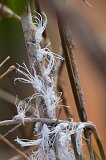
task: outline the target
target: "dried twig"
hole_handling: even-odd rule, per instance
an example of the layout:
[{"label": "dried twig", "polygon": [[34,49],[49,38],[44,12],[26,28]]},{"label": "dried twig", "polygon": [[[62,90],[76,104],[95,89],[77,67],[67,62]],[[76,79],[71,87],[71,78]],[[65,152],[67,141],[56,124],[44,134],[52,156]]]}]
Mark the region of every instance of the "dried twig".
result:
[{"label": "dried twig", "polygon": [[[58,120],[58,123],[57,120],[57,119],[42,118],[30,118],[32,117],[28,118],[30,117],[24,119],[24,124],[25,123],[27,123],[36,122],[34,123],[40,122],[49,124],[53,124],[56,123],[57,121],[58,125],[60,123],[69,123],[70,125],[73,124],[71,125],[75,124],[77,126],[82,123],[84,123],[86,127],[90,128],[94,127],[92,128],[95,128],[95,125],[91,122],[75,122],[73,121],[71,122],[63,120]],[[18,123],[22,124],[23,122],[21,122],[18,120],[11,119],[13,120],[8,120],[0,121],[0,127],[5,126],[16,124],[20,124]]]},{"label": "dried twig", "polygon": [[[6,71],[1,75],[0,76],[0,80],[6,76],[8,74],[16,69],[17,68],[13,65],[11,66],[6,70],[8,71]],[[2,63],[1,61],[0,68],[10,59],[10,56],[8,56]]]},{"label": "dried twig", "polygon": [[[85,105],[83,95],[79,81],[77,68],[76,67],[75,61],[72,51],[73,46],[72,41],[72,37],[70,33],[70,31],[66,25],[61,15],[59,14],[61,13],[57,13],[57,16],[59,28],[61,40],[63,48],[65,54],[67,70],[69,75],[70,82],[71,84],[74,97],[75,101],[79,116],[81,120],[81,121],[85,121],[86,122],[88,120],[85,108]],[[86,137],[86,138],[90,140],[88,141],[87,141],[90,157],[93,160],[94,158],[93,149],[91,144],[90,135],[87,131],[85,131]]]},{"label": "dried twig", "polygon": [[[72,44],[72,40],[70,32],[70,30],[68,30],[68,28],[61,18],[60,15],[58,19],[59,23],[59,27],[61,27],[60,30],[60,34],[62,39],[64,51],[65,51],[65,55],[67,63],[66,62],[68,73],[69,73],[69,77],[71,82],[73,92],[76,104],[79,116],[81,120],[82,121],[86,121],[84,122],[88,121],[87,114],[85,109],[85,105],[83,95],[80,84],[79,80],[78,75],[77,67],[76,66],[74,57],[72,51],[73,46]],[[87,143],[90,155],[90,158],[93,160],[94,158],[93,148],[91,144],[91,132],[88,128],[88,130],[85,130],[85,135],[86,139],[88,139]],[[103,144],[101,142],[99,137],[99,145],[98,143],[97,136],[95,136],[100,152],[102,158],[104,159],[105,157],[104,151],[102,145]],[[63,33],[63,38],[62,36]],[[62,24],[62,28],[61,26]],[[63,27],[63,31],[62,29]],[[66,43],[66,47],[65,45]],[[69,50],[69,54],[68,52]]]},{"label": "dried twig", "polygon": [[93,134],[97,143],[100,153],[100,154],[102,158],[102,160],[106,160],[106,156],[103,148],[102,143],[96,128],[92,130],[93,132]]},{"label": "dried twig", "polygon": [[[79,123],[71,122],[60,120],[58,120],[58,122],[57,121],[57,119],[53,119],[43,118],[25,118],[24,121],[24,123],[39,122],[50,124],[54,124],[57,123],[55,122],[60,123],[67,122],[70,124],[74,124],[72,123],[76,124],[76,126],[80,124],[80,121]],[[84,122],[84,123],[86,127],[86,128],[90,128],[91,129],[93,133],[96,138],[97,140],[98,138],[98,145],[100,146],[99,150],[100,148],[102,158],[105,159],[105,156],[103,148],[101,144],[101,141],[97,132],[94,124],[89,122]],[[21,124],[19,126],[13,127],[15,128],[10,131],[12,131],[21,125],[22,125],[22,122],[21,122],[17,120],[5,120],[0,122],[0,128],[2,126],[6,126],[16,124]]]},{"label": "dried twig", "polygon": [[26,160],[30,160],[30,158],[25,154],[23,154],[25,153],[21,151],[17,148],[8,140],[3,136],[0,134],[0,139],[1,139],[13,149],[19,154]]},{"label": "dried twig", "polygon": [[[22,124],[18,124],[18,125],[11,129],[3,135],[5,137],[9,134],[11,133],[20,127]],[[1,140],[1,139],[0,138],[0,140]]]},{"label": "dried twig", "polygon": [[0,76],[0,80],[10,73],[11,72],[15,70],[17,68],[13,65],[9,67],[6,72],[5,72],[1,75]]},{"label": "dried twig", "polygon": [[[57,124],[67,122],[71,125],[71,124],[73,125],[74,123],[77,127],[81,122],[77,123],[78,122],[71,122],[60,120],[59,119],[57,123],[57,119],[53,119],[43,118],[25,118],[24,121],[24,123],[39,122],[50,124],[54,124],[59,123]],[[98,139],[98,145],[100,146],[99,148],[101,152],[101,156],[103,160],[105,160],[105,154],[103,148],[101,144],[101,141],[98,134],[96,130],[96,128],[94,124],[89,122],[82,122],[85,124],[85,128],[87,128],[91,129],[96,139]],[[0,122],[0,127],[3,126],[11,125],[15,124],[19,124],[22,125],[22,122],[15,120],[5,120]],[[77,153],[77,159],[79,158]],[[1,139],[3,139],[2,137],[4,136],[1,136]],[[15,129],[17,128],[16,126]]]},{"label": "dried twig", "polygon": [[[51,124],[56,122],[58,120],[56,119],[41,118],[25,118],[24,121],[24,123],[39,122],[46,123],[50,124],[49,123]],[[21,123],[19,124],[23,123],[17,120],[3,120],[5,121],[0,121],[0,127],[7,125],[8,126],[9,125],[17,124]],[[62,122],[60,119],[59,122]]]},{"label": "dried twig", "polygon": [[[21,22],[22,20],[22,25],[25,39],[27,50],[29,61],[30,67],[31,65],[35,59],[33,57],[35,53],[34,52],[29,45],[29,42],[33,43],[35,40],[36,27],[34,25],[32,19],[30,7],[30,1],[28,0],[26,2],[26,6],[25,11],[22,17]],[[38,106],[39,110],[40,117],[45,117],[46,115],[46,117],[50,115],[47,115],[47,110],[44,109],[46,108],[46,107],[43,99],[36,98],[36,102],[39,107]],[[37,60],[35,64],[36,71],[38,75],[42,75],[41,71],[41,67],[39,62],[38,64]],[[45,113],[44,111],[45,110]]]},{"label": "dried twig", "polygon": [[10,56],[9,56],[7,57],[6,58],[6,59],[0,63],[0,69],[10,58]]}]

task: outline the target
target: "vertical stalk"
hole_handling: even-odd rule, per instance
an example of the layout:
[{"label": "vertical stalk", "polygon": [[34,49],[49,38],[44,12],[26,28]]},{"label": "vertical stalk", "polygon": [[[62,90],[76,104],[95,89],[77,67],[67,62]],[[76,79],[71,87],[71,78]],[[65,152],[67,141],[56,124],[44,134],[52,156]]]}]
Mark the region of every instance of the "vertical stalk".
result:
[{"label": "vertical stalk", "polygon": [[[70,31],[68,27],[65,23],[62,17],[58,11],[57,13],[57,17],[59,29],[61,40],[61,41],[63,48],[65,56],[66,61],[66,65],[69,76],[70,81],[72,88],[73,93],[76,105],[79,116],[81,120],[81,121],[85,122],[88,121],[87,114],[85,108],[85,106],[83,94],[80,84],[79,80],[78,75],[77,67],[76,66],[74,57],[72,51],[73,46],[72,43],[72,37],[70,33]],[[94,156],[93,149],[91,142],[91,132],[89,130],[85,130],[85,136],[87,139],[87,144],[90,156],[90,159],[93,160],[94,160]]]},{"label": "vertical stalk", "polygon": [[[42,75],[41,71],[41,67],[40,63],[38,63],[36,59],[33,57],[35,53],[33,52],[36,50],[33,50],[33,44],[31,47],[28,42],[30,42],[34,43],[35,39],[35,34],[37,29],[35,25],[33,24],[31,12],[30,5],[30,0],[26,0],[26,4],[24,14],[22,16],[21,20],[24,34],[25,40],[27,51],[29,61],[30,67],[32,63],[36,60],[35,66],[37,74],[41,76]],[[48,117],[50,116],[47,114],[47,110],[44,108],[46,108],[43,98],[39,97],[41,98],[37,97],[36,100],[36,105],[37,105],[39,110],[39,114],[41,118]]]},{"label": "vertical stalk", "polygon": [[92,128],[93,134],[97,143],[100,153],[100,154],[102,158],[102,160],[106,160],[106,156],[104,152],[103,146],[102,145],[101,140],[96,129],[97,128]]},{"label": "vertical stalk", "polygon": [[[35,63],[34,62],[35,67],[34,65],[36,72],[36,74],[41,77],[43,77],[42,69],[43,66],[41,62],[38,62],[36,56],[34,56],[35,54],[35,50],[38,48],[32,48],[37,46],[33,45],[35,46],[32,45],[37,43],[35,41],[35,36],[37,29],[33,24],[31,13],[30,6],[30,0],[27,0],[26,2],[26,6],[25,11],[22,17],[22,23],[24,34],[27,50],[29,61],[30,66],[32,64],[33,64],[34,61]],[[40,119],[41,118],[51,118],[48,112],[47,107],[46,105],[43,97],[38,97],[40,96],[36,97],[36,107],[38,111]],[[44,123],[40,122],[38,122],[39,124],[39,131],[43,130],[42,129],[42,127]],[[48,80],[47,82],[44,78],[43,81],[44,79],[44,83],[45,87],[47,85],[48,87]],[[53,146],[48,146],[51,148],[53,148]],[[47,41],[48,41],[47,37],[46,40]],[[52,125],[51,123],[51,127],[52,129]],[[30,45],[29,43],[30,41]]]}]

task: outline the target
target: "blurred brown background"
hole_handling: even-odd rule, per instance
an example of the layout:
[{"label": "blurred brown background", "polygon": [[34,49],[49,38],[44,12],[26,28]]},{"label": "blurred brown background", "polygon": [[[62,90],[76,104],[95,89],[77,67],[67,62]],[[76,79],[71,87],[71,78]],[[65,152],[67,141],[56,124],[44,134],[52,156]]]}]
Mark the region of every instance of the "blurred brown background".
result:
[{"label": "blurred brown background", "polygon": [[[91,8],[81,0],[61,0],[57,1],[43,0],[39,0],[41,8],[47,15],[48,19],[47,34],[51,41],[53,50],[54,52],[59,53],[60,51],[60,40],[56,18],[56,16],[53,5],[50,3],[53,2],[59,8],[66,18],[66,22],[69,24],[73,38],[74,46],[75,46],[73,51],[76,58],[76,61],[79,73],[80,80],[84,95],[86,106],[87,113],[90,121],[95,123],[99,134],[101,138],[104,147],[106,150],[106,123],[105,125],[106,115],[105,116],[106,108],[105,106],[106,102],[106,42],[106,19],[105,21],[106,13],[106,0],[88,0],[92,6]],[[27,61],[27,59],[22,28],[21,24],[16,19],[12,18],[3,17],[1,12],[0,17],[0,61],[2,61],[6,56],[10,55],[11,59],[0,71],[2,74],[7,68],[9,66],[16,63],[22,63],[23,61]],[[16,83],[18,84],[14,85],[14,77],[16,77],[16,73],[12,73],[0,81],[0,88],[14,95],[18,95],[22,99],[32,93],[32,88],[22,84]],[[74,120],[79,121],[78,115],[76,109],[69,81],[65,64],[62,70],[61,79],[62,86],[64,91],[64,95],[66,99],[74,118]],[[5,100],[1,91],[0,102],[0,120],[11,119],[15,114],[16,111],[15,106]],[[24,1],[8,0],[4,2],[8,6],[16,13],[20,15],[22,14],[24,6]],[[4,158],[3,153],[7,151],[8,147],[0,140],[0,157],[3,156],[2,160],[7,159],[16,153],[11,153]],[[8,137],[12,142],[17,137],[15,136],[24,135],[29,138],[29,134],[24,130],[20,129],[17,134],[16,132],[11,136],[10,134]],[[4,133],[12,127],[0,127],[0,133]],[[34,8],[34,1],[32,1],[32,8]],[[64,117],[65,119],[65,114],[63,113]],[[96,143],[95,146],[96,149]]]}]

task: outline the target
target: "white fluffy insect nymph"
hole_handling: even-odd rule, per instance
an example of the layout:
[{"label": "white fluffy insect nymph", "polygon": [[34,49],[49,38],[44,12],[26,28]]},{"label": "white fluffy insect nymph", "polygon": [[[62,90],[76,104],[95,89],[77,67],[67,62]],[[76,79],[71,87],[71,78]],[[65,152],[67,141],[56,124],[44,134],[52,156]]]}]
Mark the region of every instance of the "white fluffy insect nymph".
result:
[{"label": "white fluffy insect nymph", "polygon": [[47,23],[47,18],[44,12],[42,12],[42,15],[39,13],[35,11],[36,15],[37,16],[33,16],[34,18],[34,23],[37,27],[37,30],[35,36],[35,43],[40,44],[40,43],[42,40],[42,34],[44,31],[46,27]]},{"label": "white fluffy insect nymph", "polygon": [[13,119],[17,120],[23,123],[24,125],[24,120],[26,117],[25,113],[26,115],[26,111],[27,113],[31,106],[31,99],[33,98],[29,97],[19,102],[18,101],[18,97],[16,97],[16,102],[15,103],[17,109],[17,113],[16,117],[15,115]]},{"label": "white fluffy insect nymph", "polygon": [[18,64],[16,65],[18,65],[17,72],[21,74],[22,76],[23,74],[23,77],[15,78],[15,81],[19,80],[20,82],[27,83],[32,85],[34,89],[37,89],[35,90],[40,93],[44,92],[42,91],[44,84],[43,78],[40,76],[36,74],[36,71],[34,67],[34,62],[32,66],[33,74],[31,73],[25,64],[24,62],[23,65],[24,66],[22,66]]}]

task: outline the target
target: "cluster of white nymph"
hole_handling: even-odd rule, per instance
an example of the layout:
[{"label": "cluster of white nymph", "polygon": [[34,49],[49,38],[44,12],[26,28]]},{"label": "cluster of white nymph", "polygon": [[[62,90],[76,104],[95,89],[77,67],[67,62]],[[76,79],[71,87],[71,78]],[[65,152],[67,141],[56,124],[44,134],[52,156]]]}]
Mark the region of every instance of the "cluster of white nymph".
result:
[{"label": "cluster of white nymph", "polygon": [[[47,113],[49,116],[49,118],[55,118],[55,109],[60,106],[59,103],[61,101],[61,97],[62,93],[56,93],[55,90],[55,82],[54,80],[55,72],[58,66],[58,61],[61,60],[65,60],[59,55],[50,51],[51,50],[47,47],[51,44],[48,44],[45,48],[41,48],[40,42],[42,41],[42,34],[46,27],[47,23],[47,18],[45,14],[40,15],[40,14],[36,12],[36,16],[34,16],[35,25],[37,26],[37,31],[35,35],[35,43],[29,42],[30,48],[32,47],[34,52],[33,56],[35,59],[31,67],[32,72],[31,73],[29,69],[24,62],[22,66],[18,64],[17,72],[21,75],[21,76],[15,79],[15,81],[19,81],[23,83],[30,84],[34,88],[35,92],[33,95],[18,103],[18,105],[16,102],[17,111],[17,115],[13,118],[22,121],[24,124],[24,120],[26,116],[26,112],[30,109],[31,104],[31,100],[39,97],[43,99],[45,104]],[[16,140],[18,144],[25,147],[30,146],[37,146],[39,150],[33,151],[33,152],[29,154],[31,160],[56,160],[57,158],[61,160],[65,160],[69,159],[71,160],[75,160],[75,158],[71,140],[71,136],[72,134],[76,134],[76,143],[77,151],[79,155],[83,153],[82,148],[82,133],[85,126],[85,124],[83,123],[79,123],[79,125],[76,123],[72,121],[68,123],[68,122],[57,124],[59,123],[52,125],[54,126],[48,126],[47,124],[43,124],[42,123],[40,132],[38,132],[37,127],[40,124],[35,125],[35,127],[34,131],[37,131],[38,137],[39,138],[35,140],[21,139],[17,138]],[[39,63],[41,67],[41,73],[43,74],[38,75],[35,66],[36,63]],[[40,118],[39,115],[39,111],[38,110],[38,115],[35,115]]]},{"label": "cluster of white nymph", "polygon": [[31,107],[31,103],[32,97],[28,97],[23,100],[19,102],[18,101],[18,97],[16,97],[16,102],[15,103],[17,111],[17,115],[14,116],[13,119],[21,122],[24,124],[24,119],[27,117],[26,114],[29,110]]}]

